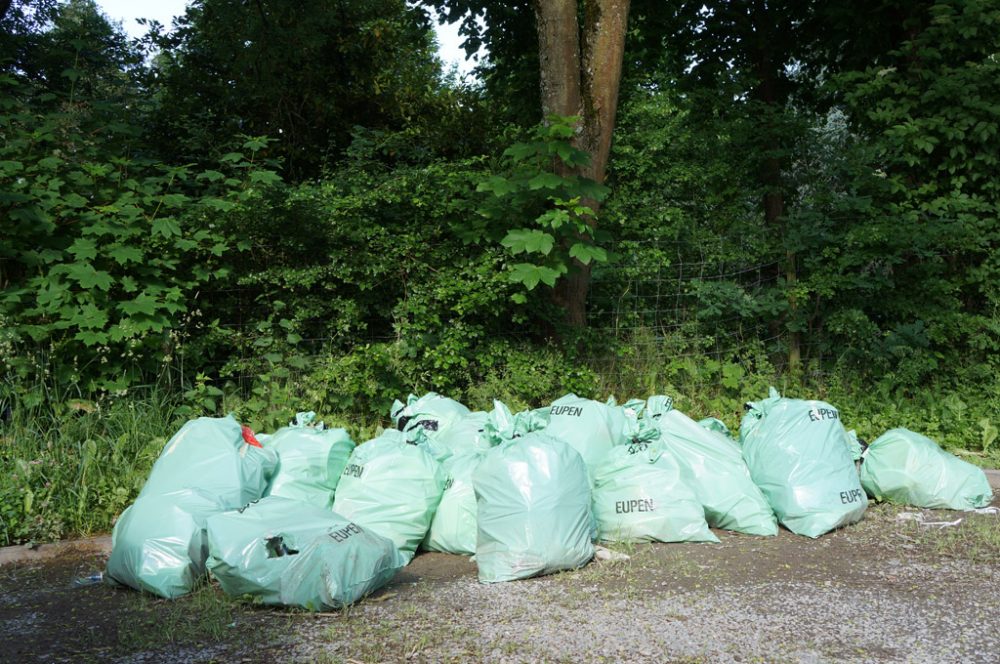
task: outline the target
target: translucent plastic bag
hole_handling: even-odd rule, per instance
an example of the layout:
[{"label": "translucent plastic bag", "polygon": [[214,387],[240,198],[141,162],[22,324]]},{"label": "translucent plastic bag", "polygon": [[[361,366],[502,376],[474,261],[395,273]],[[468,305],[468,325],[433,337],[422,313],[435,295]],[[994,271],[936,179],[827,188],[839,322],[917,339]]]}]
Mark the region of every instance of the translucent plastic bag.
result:
[{"label": "translucent plastic bag", "polygon": [[428,532],[444,490],[445,474],[440,464],[424,446],[408,441],[402,432],[388,429],[381,436],[356,447],[343,472],[335,495],[333,511],[393,541],[408,563]]},{"label": "translucent plastic bag", "polygon": [[847,433],[841,423],[838,409],[822,401],[808,401],[783,398],[772,387],[770,397],[760,402],[749,403],[741,425],[740,435],[744,457],[754,482],[759,486],[781,523],[794,533],[811,537],[817,537],[833,529],[859,521],[867,508],[867,498],[862,488],[851,455]]},{"label": "translucent plastic bag", "polygon": [[[303,579],[288,570],[299,557],[307,553],[318,538],[330,538],[337,544],[353,537],[363,546],[351,549],[356,560],[342,560],[339,569],[334,570],[340,579],[336,587],[367,586],[371,579],[366,570],[374,565],[392,572],[406,564],[389,540],[373,534],[332,511],[287,498],[270,496],[241,508],[212,516],[207,521],[208,554],[207,567],[226,593],[236,596],[249,595],[259,598],[265,604],[292,604],[305,606],[318,590],[313,587],[302,587]],[[385,566],[381,562],[386,558],[393,564]],[[346,600],[347,595],[341,595],[339,599]]]},{"label": "translucent plastic bag", "polygon": [[477,499],[478,532],[476,558],[481,582],[506,581],[577,568],[585,564],[593,557],[594,549],[591,540],[591,493],[586,468],[578,452],[565,442],[540,431],[545,422],[531,413],[522,413],[515,419],[502,403],[496,402],[486,429],[497,445],[489,450],[474,472],[473,483]]},{"label": "translucent plastic bag", "polygon": [[593,504],[600,540],[621,542],[650,541],[670,542],[699,541],[719,542],[706,523],[704,512],[695,492],[686,480],[680,464],[661,442],[661,431],[652,420],[644,418],[638,421],[631,432],[626,433],[630,443],[612,448],[594,475]]},{"label": "translucent plastic bag", "polygon": [[888,431],[870,444],[862,455],[861,482],[866,492],[875,499],[932,509],[970,510],[985,507],[994,499],[992,489],[983,470],[943,450],[931,439],[904,428],[897,428]]},{"label": "translucent plastic bag", "polygon": [[712,429],[708,429],[672,407],[672,400],[664,395],[649,398],[645,414],[658,424],[662,436],[661,441],[670,451],[682,468],[684,478],[691,486],[703,507],[709,526],[749,534],[769,536],[777,534],[778,526],[774,513],[761,491],[753,481],[740,449],[734,441]]},{"label": "translucent plastic bag", "polygon": [[341,475],[355,446],[347,432],[341,428],[324,428],[323,424],[312,425],[315,412],[297,413],[296,423],[280,429],[264,441],[264,447],[275,452],[278,460],[277,467],[265,494],[295,499],[320,507],[330,508]]}]

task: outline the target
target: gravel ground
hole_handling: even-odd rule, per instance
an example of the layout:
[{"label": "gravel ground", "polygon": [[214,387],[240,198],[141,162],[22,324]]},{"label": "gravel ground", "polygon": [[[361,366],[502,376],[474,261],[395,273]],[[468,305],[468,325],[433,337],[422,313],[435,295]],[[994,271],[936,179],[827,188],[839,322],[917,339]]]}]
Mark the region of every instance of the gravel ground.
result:
[{"label": "gravel ground", "polygon": [[446,555],[421,555],[383,596],[341,615],[298,622],[288,656],[294,661],[466,661],[515,662],[556,661],[712,662],[1000,662],[1000,550],[1000,516],[971,516],[953,532],[937,531],[895,520],[898,508],[873,508],[866,522],[814,541],[783,532],[777,538],[761,539],[721,533],[723,544],[648,545],[630,549],[631,559],[623,563],[595,562],[584,569],[539,579],[494,585],[478,584],[473,564],[456,564]]},{"label": "gravel ground", "polygon": [[812,541],[783,531],[775,538],[758,538],[718,532],[721,544],[658,544],[619,548],[631,557],[625,562],[594,562],[579,570],[526,581],[487,585],[477,582],[475,563],[460,556],[421,554],[384,590],[346,611],[320,614],[260,608],[226,598],[217,587],[207,586],[188,598],[171,602],[105,586],[73,588],[70,580],[103,566],[102,555],[93,551],[0,568],[0,655],[3,661],[119,662],[123,664],[210,662],[392,662],[416,661],[563,662],[1000,662],[1000,516],[926,513],[930,520],[964,519],[958,527],[937,530],[897,518],[901,508],[873,505],[863,522]]}]

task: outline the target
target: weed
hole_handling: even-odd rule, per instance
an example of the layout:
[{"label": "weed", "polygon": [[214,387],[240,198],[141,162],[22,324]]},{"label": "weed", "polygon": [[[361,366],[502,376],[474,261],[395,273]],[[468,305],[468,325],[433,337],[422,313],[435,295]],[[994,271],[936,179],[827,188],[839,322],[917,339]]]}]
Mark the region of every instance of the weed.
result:
[{"label": "weed", "polygon": [[165,600],[142,593],[130,593],[130,604],[117,628],[119,647],[129,652],[152,651],[167,645],[192,645],[222,642],[241,634],[243,630],[235,627],[245,609],[241,608],[236,599],[229,598],[216,585],[205,583],[188,595],[174,600]]}]

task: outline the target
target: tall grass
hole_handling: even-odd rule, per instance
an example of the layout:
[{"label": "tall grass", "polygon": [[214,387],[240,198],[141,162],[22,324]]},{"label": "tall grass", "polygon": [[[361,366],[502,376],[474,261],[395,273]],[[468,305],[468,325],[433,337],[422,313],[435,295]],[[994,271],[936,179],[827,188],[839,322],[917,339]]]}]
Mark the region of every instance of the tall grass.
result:
[{"label": "tall grass", "polygon": [[15,402],[10,420],[0,426],[0,544],[6,545],[26,541],[47,541],[70,535],[85,535],[108,530],[116,517],[135,497],[165,441],[184,419],[177,415],[178,402],[159,390],[152,390],[146,393],[98,403],[51,397],[45,404],[31,407]]}]

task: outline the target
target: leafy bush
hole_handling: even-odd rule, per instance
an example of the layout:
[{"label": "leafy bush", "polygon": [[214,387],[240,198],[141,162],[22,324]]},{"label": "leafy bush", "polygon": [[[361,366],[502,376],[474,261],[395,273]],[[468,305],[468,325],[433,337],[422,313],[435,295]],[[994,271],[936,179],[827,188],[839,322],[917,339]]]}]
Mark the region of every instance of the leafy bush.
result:
[{"label": "leafy bush", "polygon": [[276,179],[256,158],[266,142],[257,138],[246,141],[249,158],[236,151],[225,156],[219,170],[195,171],[130,154],[135,132],[123,123],[122,110],[103,102],[88,103],[43,92],[9,74],[0,76],[4,93],[0,113],[4,141],[0,145],[0,214],[12,221],[0,250],[0,306],[7,316],[4,323],[7,354],[0,356],[0,366],[29,382],[36,373],[53,372],[60,385],[83,383],[85,391],[126,389],[144,372],[153,371],[172,351],[177,319],[197,308],[197,292],[229,272],[223,256],[237,245],[219,229],[219,216],[255,196],[255,189]]}]

